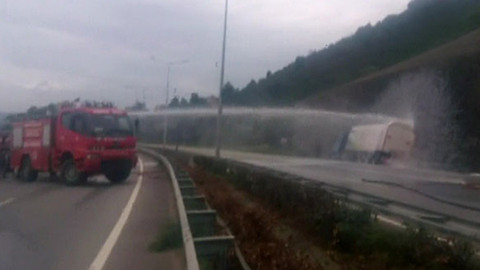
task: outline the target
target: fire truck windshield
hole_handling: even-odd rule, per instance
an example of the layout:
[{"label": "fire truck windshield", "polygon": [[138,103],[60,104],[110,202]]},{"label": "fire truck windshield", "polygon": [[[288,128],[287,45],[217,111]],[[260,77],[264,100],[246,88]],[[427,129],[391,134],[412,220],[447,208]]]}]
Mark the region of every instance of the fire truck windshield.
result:
[{"label": "fire truck windshield", "polygon": [[133,136],[133,127],[131,121],[128,116],[122,115],[98,114],[92,114],[88,116],[89,122],[90,131],[93,136],[107,136],[122,137]]}]

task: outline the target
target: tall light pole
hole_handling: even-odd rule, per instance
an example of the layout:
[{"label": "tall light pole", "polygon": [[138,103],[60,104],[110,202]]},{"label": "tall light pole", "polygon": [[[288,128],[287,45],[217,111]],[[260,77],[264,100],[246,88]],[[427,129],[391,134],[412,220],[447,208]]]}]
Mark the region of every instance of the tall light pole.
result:
[{"label": "tall light pole", "polygon": [[168,119],[167,112],[168,108],[169,90],[169,85],[170,69],[171,67],[168,63],[167,65],[167,71],[166,90],[165,109],[164,119],[163,138],[163,145],[165,148],[166,144],[167,137]]},{"label": "tall light pole", "polygon": [[228,0],[226,0],[225,3],[224,27],[223,36],[222,57],[221,68],[220,80],[219,97],[218,112],[217,116],[216,131],[216,138],[215,145],[216,143],[215,154],[216,158],[220,158],[221,138],[221,121],[223,108],[222,99],[222,92],[224,81],[224,74],[225,58],[226,42],[227,26],[228,4]]},{"label": "tall light pole", "polygon": [[183,61],[172,62],[168,62],[167,65],[167,71],[166,90],[165,110],[164,119],[163,138],[163,146],[166,146],[167,140],[168,118],[167,112],[168,108],[169,94],[169,89],[170,81],[169,83],[170,74],[170,70],[173,65],[179,65],[188,63],[189,60],[181,60]]}]

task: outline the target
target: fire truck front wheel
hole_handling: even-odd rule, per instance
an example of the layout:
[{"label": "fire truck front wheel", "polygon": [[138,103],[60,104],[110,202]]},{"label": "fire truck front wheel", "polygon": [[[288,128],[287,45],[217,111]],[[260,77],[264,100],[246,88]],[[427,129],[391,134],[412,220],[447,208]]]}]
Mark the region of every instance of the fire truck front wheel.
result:
[{"label": "fire truck front wheel", "polygon": [[87,176],[83,173],[78,170],[75,163],[73,159],[69,159],[65,161],[64,161],[62,165],[61,172],[61,179],[68,185],[77,185],[82,183],[86,181],[87,180]]},{"label": "fire truck front wheel", "polygon": [[34,182],[37,179],[38,175],[38,171],[34,170],[32,166],[31,161],[29,157],[25,157],[22,162],[21,165],[20,172],[19,170],[20,176],[20,178],[24,181],[30,182]]},{"label": "fire truck front wheel", "polygon": [[104,171],[104,173],[106,177],[110,182],[115,183],[121,183],[128,179],[129,176],[131,172],[131,163],[127,161],[123,161],[125,162],[120,162],[109,164],[112,166],[105,166],[107,167]]}]

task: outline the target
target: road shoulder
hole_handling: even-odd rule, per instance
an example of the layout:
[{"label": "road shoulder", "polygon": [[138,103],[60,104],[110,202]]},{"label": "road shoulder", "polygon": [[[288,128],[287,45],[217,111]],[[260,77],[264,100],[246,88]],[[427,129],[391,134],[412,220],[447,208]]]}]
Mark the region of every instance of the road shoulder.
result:
[{"label": "road shoulder", "polygon": [[162,226],[177,219],[175,200],[171,183],[164,169],[158,166],[156,161],[151,158],[146,156],[141,156],[144,163],[144,177],[142,186],[139,192],[139,196],[133,207],[133,210],[124,228],[103,269],[184,269],[184,256],[183,249],[162,252],[156,253],[149,251],[149,246],[154,240]]}]

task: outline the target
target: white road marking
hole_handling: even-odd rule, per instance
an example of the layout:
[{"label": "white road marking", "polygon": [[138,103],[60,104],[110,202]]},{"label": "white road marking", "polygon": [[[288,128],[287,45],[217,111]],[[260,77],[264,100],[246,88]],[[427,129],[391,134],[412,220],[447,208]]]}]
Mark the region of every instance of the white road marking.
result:
[{"label": "white road marking", "polygon": [[13,202],[17,199],[14,198],[10,198],[4,201],[0,202],[0,207],[4,206]]},{"label": "white road marking", "polygon": [[144,165],[144,167],[153,167],[158,166],[158,163],[156,162],[145,162]]},{"label": "white road marking", "polygon": [[132,193],[124,209],[123,209],[119,219],[105,242],[94,260],[90,265],[89,270],[101,270],[104,266],[124,227],[132,210],[134,204],[138,195],[143,179],[143,163],[141,159],[139,159],[140,171],[140,175]]}]

